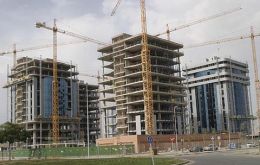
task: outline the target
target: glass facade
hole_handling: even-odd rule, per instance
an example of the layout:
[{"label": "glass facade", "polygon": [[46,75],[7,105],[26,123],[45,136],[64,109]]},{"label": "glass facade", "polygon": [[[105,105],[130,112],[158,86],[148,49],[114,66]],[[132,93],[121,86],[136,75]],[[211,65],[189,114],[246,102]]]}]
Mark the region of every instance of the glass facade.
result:
[{"label": "glass facade", "polygon": [[189,100],[188,98],[189,104],[190,116],[191,132],[195,132],[199,133],[227,131],[229,123],[232,132],[244,132],[248,133],[251,131],[250,122],[250,116],[248,92],[249,78],[247,74],[248,72],[248,66],[246,64],[229,59],[224,59],[214,58],[213,60],[203,64],[184,70],[185,77],[187,77]]},{"label": "glass facade", "polygon": [[197,119],[199,128],[198,132],[200,133],[208,131],[213,132],[211,131],[217,130],[216,118],[217,108],[217,93],[215,85],[213,83],[209,83],[211,84],[207,84],[198,86],[195,87],[196,100],[197,116],[198,117]]},{"label": "glass facade", "polygon": [[218,71],[215,69],[210,69],[212,70],[208,70],[195,73],[194,76],[195,78],[204,76],[214,74]]},{"label": "glass facade", "polygon": [[[78,99],[77,94],[76,94],[78,90],[78,86],[76,82],[73,82],[72,88],[72,112],[68,106],[68,82],[64,79],[59,79],[59,96],[58,94],[59,100],[59,112],[60,116],[72,117],[76,117],[78,112]],[[46,77],[44,78],[43,79],[43,93],[44,91],[43,96],[44,101],[43,102],[44,106],[43,111],[43,115],[46,119],[47,118],[51,117],[52,113],[52,78],[50,77]]]}]

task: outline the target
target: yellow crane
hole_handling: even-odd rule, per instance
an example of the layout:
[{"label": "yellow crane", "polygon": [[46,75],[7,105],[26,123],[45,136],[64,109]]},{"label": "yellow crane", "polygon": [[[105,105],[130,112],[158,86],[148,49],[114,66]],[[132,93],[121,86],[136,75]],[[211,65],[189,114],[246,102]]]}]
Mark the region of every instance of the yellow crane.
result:
[{"label": "yellow crane", "polygon": [[56,19],[54,19],[54,26],[52,27],[47,26],[45,22],[41,23],[42,22],[37,22],[36,25],[37,28],[45,28],[45,29],[53,31],[53,87],[52,85],[53,93],[52,100],[53,104],[52,115],[52,133],[53,143],[58,143],[59,141],[60,136],[59,125],[59,109],[58,90],[58,81],[57,62],[57,33],[61,33],[72,37],[78,38],[82,40],[91,42],[95,43],[99,45],[106,45],[106,43],[102,42],[92,38],[84,36],[85,35],[78,34],[64,30],[57,28],[56,23]]},{"label": "yellow crane", "polygon": [[154,118],[153,101],[152,82],[151,65],[150,52],[148,48],[147,28],[146,15],[146,13],[145,0],[140,0],[141,14],[141,18],[142,38],[142,47],[141,54],[142,70],[142,74],[144,93],[144,101],[145,117],[146,123],[145,121],[146,134],[150,135],[155,134],[156,134],[154,124]]},{"label": "yellow crane", "polygon": [[[145,126],[146,134],[154,134],[153,113],[153,100],[152,85],[151,66],[150,57],[147,40],[147,28],[146,15],[145,0],[140,0],[141,16],[142,39],[142,41],[141,60],[142,64],[142,73],[144,93],[144,98],[145,118],[146,124]],[[166,32],[160,33],[155,35],[155,36],[159,36],[164,34],[168,34],[167,35],[168,40],[170,40],[170,32],[189,27],[196,24],[213,19],[241,10],[243,8],[237,8],[223,12],[207,17],[197,20],[187,24],[182,25],[172,29],[169,29],[168,23]],[[121,0],[118,0],[115,6],[112,11],[111,16],[113,16],[121,2]]]},{"label": "yellow crane", "polygon": [[[53,44],[40,45],[29,47],[21,48],[17,49],[16,46],[16,44],[13,44],[13,50],[6,51],[0,52],[0,56],[3,56],[11,54],[13,55],[13,65],[17,64],[16,63],[16,57],[18,52],[21,52],[30,51],[42,49],[49,48],[53,46]],[[87,42],[85,41],[73,41],[69,42],[59,43],[58,46],[62,46],[67,45],[80,43]]]},{"label": "yellow crane", "polygon": [[[145,0],[140,0],[141,20],[141,30],[142,38],[141,45],[142,43],[141,53],[142,73],[143,86],[144,104],[145,124],[145,131],[147,135],[151,135],[156,134],[154,124],[154,118],[153,101],[152,82],[151,66],[150,53],[148,47],[147,28],[146,13]],[[112,17],[115,13],[121,1],[122,0],[118,0],[111,14]]]},{"label": "yellow crane", "polygon": [[248,39],[250,38],[254,40],[254,38],[260,36],[260,33],[255,33],[257,34],[251,33],[253,34],[245,34],[240,36],[236,36],[225,38],[220,39],[216,40],[208,41],[200,43],[190,45],[186,46],[184,46],[184,49],[188,49],[193,48],[204,46],[218,44],[222,43],[229,42],[237,40]]},{"label": "yellow crane", "polygon": [[253,62],[254,66],[255,86],[256,94],[256,109],[258,121],[259,127],[259,137],[260,135],[260,84],[258,72],[257,58],[256,53],[255,41],[255,37],[259,37],[260,35],[260,33],[254,33],[253,27],[250,28],[251,32],[252,33],[239,36],[237,36],[215,40],[205,42],[192,45],[183,48],[186,49],[198,47],[210,45],[217,44],[234,41],[236,40],[247,39],[251,39],[252,53]]},{"label": "yellow crane", "polygon": [[155,36],[159,36],[162,35],[167,34],[167,39],[170,40],[170,34],[171,32],[186,28],[187,28],[194,25],[207,21],[221,17],[238,11],[242,10],[242,8],[236,8],[229,10],[218,13],[210,16],[199,19],[186,24],[181,25],[174,28],[169,29],[168,23],[166,26],[166,31],[161,33],[156,34]]}]

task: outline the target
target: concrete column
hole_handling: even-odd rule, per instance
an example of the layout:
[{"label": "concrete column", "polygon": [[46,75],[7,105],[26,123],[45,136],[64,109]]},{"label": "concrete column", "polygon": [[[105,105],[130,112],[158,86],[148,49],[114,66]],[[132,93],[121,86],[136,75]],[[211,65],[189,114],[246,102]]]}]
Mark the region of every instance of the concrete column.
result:
[{"label": "concrete column", "polygon": [[37,142],[37,138],[36,140],[37,136],[36,131],[37,133],[36,128],[36,124],[33,124],[33,146],[36,146]]},{"label": "concrete column", "polygon": [[40,104],[39,102],[40,108],[40,144],[42,144],[42,125],[43,109],[43,93],[42,78],[42,60],[40,57],[40,69],[39,82],[40,88],[39,86],[40,92]]},{"label": "concrete column", "polygon": [[223,127],[222,128],[223,123],[223,119],[222,106],[222,96],[220,90],[221,92],[221,88],[220,83],[216,84],[215,83],[215,87],[214,94],[216,94],[217,98],[215,101],[215,105],[217,105],[216,110],[216,122],[217,130],[215,131],[221,131]]},{"label": "concrete column", "polygon": [[138,115],[135,117],[136,123],[136,135],[141,135],[141,117],[142,116]]},{"label": "concrete column", "polygon": [[182,133],[182,116],[178,115],[177,118],[178,134],[181,135]]},{"label": "concrete column", "polygon": [[197,99],[196,101],[196,97],[195,88],[192,88],[191,91],[192,99],[192,103],[193,113],[190,115],[194,115],[193,116],[194,123],[193,124],[191,123],[192,125],[191,132],[193,132],[192,128],[194,128],[194,133],[198,133],[198,121],[197,110],[198,112],[196,104],[198,101]]}]

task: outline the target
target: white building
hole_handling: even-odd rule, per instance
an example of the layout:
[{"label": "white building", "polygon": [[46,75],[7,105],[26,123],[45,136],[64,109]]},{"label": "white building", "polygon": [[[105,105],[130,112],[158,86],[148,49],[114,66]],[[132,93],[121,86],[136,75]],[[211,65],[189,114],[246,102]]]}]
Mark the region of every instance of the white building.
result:
[{"label": "white building", "polygon": [[219,132],[223,132],[228,131],[250,133],[251,131],[250,121],[253,117],[250,112],[248,89],[250,83],[248,75],[248,65],[244,63],[227,58],[220,59],[219,57],[214,57],[199,65],[193,66],[186,66],[184,70],[183,76],[187,78],[185,83],[188,88],[188,94],[187,98],[188,104],[187,106],[189,114],[189,131],[192,133]]}]

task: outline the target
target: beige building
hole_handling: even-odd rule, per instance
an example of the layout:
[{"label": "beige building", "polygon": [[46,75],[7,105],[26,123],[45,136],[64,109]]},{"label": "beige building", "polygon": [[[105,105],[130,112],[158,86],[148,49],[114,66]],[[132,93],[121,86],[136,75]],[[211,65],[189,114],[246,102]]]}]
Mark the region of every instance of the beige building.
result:
[{"label": "beige building", "polygon": [[[102,85],[101,94],[102,98],[100,100],[102,104],[101,109],[101,127],[103,128],[101,131],[101,137],[112,137],[118,135],[138,135],[145,134],[144,107],[142,74],[141,67],[141,34],[133,36],[124,33],[112,38],[112,43],[97,50],[103,54],[99,58],[103,65],[103,81],[99,83]],[[182,115],[178,115],[177,120],[177,131],[175,128],[175,121],[174,106],[182,107],[185,106],[184,99],[185,94],[181,74],[179,58],[184,54],[178,50],[183,47],[183,45],[170,41],[149,35],[148,36],[148,43],[150,52],[151,60],[153,88],[153,97],[155,121],[156,130],[157,134],[172,134],[176,132],[182,133],[184,130],[184,120]]]}]

